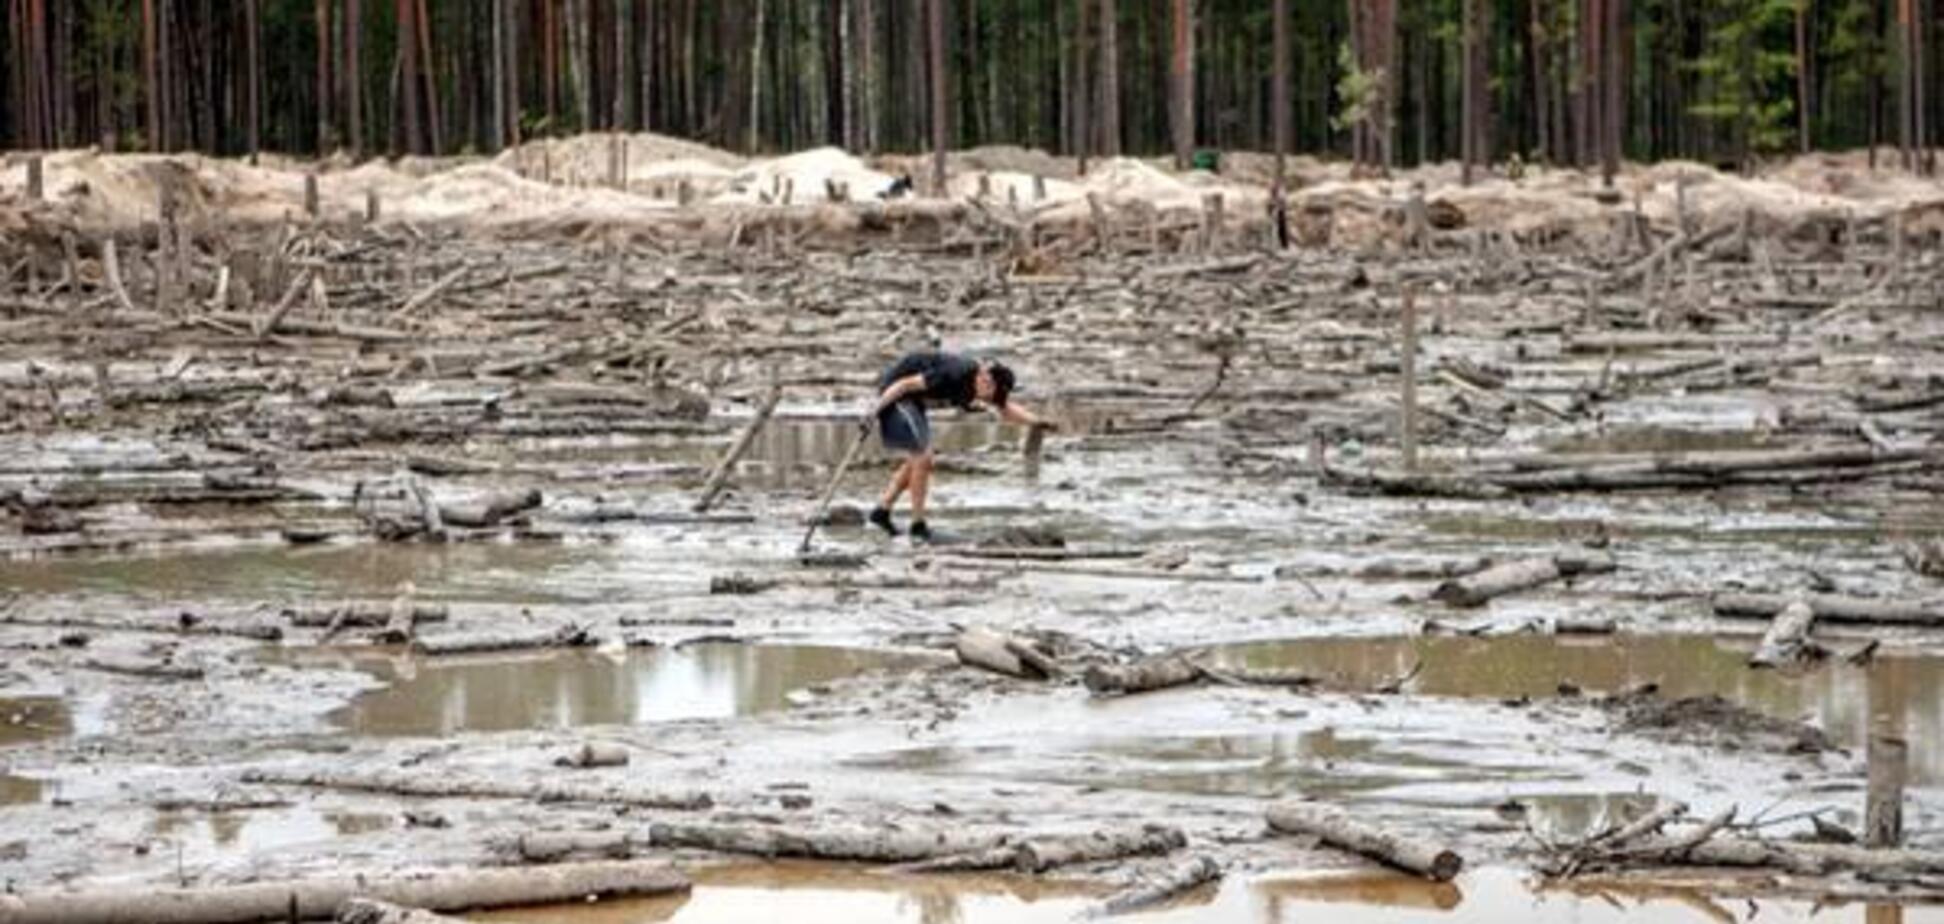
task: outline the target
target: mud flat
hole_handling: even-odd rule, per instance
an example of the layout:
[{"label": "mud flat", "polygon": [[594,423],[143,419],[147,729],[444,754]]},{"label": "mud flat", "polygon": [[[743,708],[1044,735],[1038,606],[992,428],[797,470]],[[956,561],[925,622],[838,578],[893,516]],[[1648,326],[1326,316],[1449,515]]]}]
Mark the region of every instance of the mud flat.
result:
[{"label": "mud flat", "polygon": [[[1717,919],[1751,897],[1769,918],[1933,921],[1944,889],[1944,447],[1940,447],[1944,254],[1916,219],[1714,221],[1588,201],[1571,235],[1472,223],[1269,249],[1262,229],[1151,215],[1108,229],[1005,211],[824,230],[755,218],[720,234],[478,234],[444,223],[279,220],[136,225],[47,217],[0,248],[0,873],[38,903],[111,888],[196,890],[406,870],[535,869],[589,860],[675,863],[688,890],[567,910],[501,910],[483,921],[704,921],[786,912],[853,920],[1052,920],[1112,907],[1157,920],[1406,919]],[[936,547],[877,537],[860,520],[892,462],[871,448],[853,468],[808,560],[796,548],[880,366],[931,344],[1001,353],[1021,371],[1022,397],[1068,424],[1041,439],[971,416],[942,415]],[[1463,858],[1449,882],[1372,873],[1428,851]],[[1299,836],[1270,824],[1273,805],[1328,809],[1332,824]],[[1900,806],[1901,849],[1838,844],[1879,827]],[[1366,232],[1390,212],[1356,199],[1337,218]],[[1789,663],[1750,665],[1767,632]],[[721,493],[697,501],[733,445]]]}]

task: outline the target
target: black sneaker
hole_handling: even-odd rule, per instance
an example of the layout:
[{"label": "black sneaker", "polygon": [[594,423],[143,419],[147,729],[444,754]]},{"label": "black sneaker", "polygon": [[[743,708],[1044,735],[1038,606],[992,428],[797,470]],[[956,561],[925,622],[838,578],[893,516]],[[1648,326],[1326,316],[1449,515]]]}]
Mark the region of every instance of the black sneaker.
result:
[{"label": "black sneaker", "polygon": [[911,540],[915,543],[930,544],[933,540],[933,534],[926,522],[922,520],[913,520],[910,529]]},{"label": "black sneaker", "polygon": [[881,507],[872,509],[867,518],[867,522],[878,527],[891,536],[899,536],[899,530],[892,520],[890,511]]}]

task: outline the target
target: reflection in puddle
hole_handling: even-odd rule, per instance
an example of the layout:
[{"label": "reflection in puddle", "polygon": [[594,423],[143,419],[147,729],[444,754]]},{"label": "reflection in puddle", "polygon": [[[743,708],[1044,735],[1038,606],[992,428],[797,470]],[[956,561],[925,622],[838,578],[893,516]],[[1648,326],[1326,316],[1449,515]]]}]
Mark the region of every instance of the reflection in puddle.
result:
[{"label": "reflection in puddle", "polygon": [[[1511,921],[1568,924],[1714,922],[1742,919],[1829,924],[1875,924],[1879,921],[1930,924],[1944,920],[1944,910],[1933,906],[1818,906],[1805,902],[1714,898],[1698,890],[1638,889],[1581,892],[1538,889],[1519,872],[1484,868],[1449,884],[1382,873],[1273,874],[1254,878],[1235,876],[1219,887],[1190,893],[1172,904],[1115,919],[1152,924],[1328,922],[1335,924],[1397,924],[1420,921],[1489,924]],[[719,924],[757,920],[786,920],[794,924],[955,924],[1070,922],[1084,914],[1105,896],[1098,888],[993,876],[886,876],[864,868],[813,864],[773,864],[706,868],[694,872],[695,887],[689,895],[473,914],[469,920],[507,924]]]},{"label": "reflection in puddle", "polygon": [[439,735],[471,731],[503,731],[730,717],[783,708],[791,692],[875,670],[910,669],[933,662],[912,654],[821,646],[706,644],[676,650],[636,649],[617,656],[587,651],[455,659],[333,651],[280,653],[273,658],[316,666],[335,666],[367,671],[388,686],[362,696],[330,719],[349,732],[378,735]]},{"label": "reflection in puddle", "polygon": [[1912,779],[1917,785],[1944,785],[1944,738],[1934,731],[1944,725],[1944,659],[1933,657],[1880,657],[1866,669],[1833,662],[1801,675],[1747,668],[1749,647],[1721,642],[1710,636],[1620,636],[1608,640],[1526,635],[1490,638],[1432,637],[1365,639],[1323,639],[1245,644],[1216,650],[1214,661],[1232,667],[1300,671],[1354,688],[1367,688],[1406,674],[1415,663],[1423,667],[1408,689],[1417,694],[1495,699],[1555,696],[1562,682],[1574,684],[1589,694],[1620,692],[1653,682],[1664,699],[1717,695],[1775,718],[1810,721],[1839,743],[1861,748],[1874,711],[1881,721],[1902,729],[1910,744]]},{"label": "reflection in puddle", "polygon": [[25,697],[0,698],[0,746],[68,736],[75,733],[75,723],[68,704],[58,697],[31,696]]},{"label": "reflection in puddle", "polygon": [[0,806],[37,803],[41,800],[44,784],[38,780],[6,774],[0,774]]},{"label": "reflection in puddle", "polygon": [[27,592],[55,594],[103,593],[172,600],[242,600],[390,598],[404,580],[413,580],[423,598],[496,601],[510,603],[546,602],[562,596],[548,591],[579,587],[598,593],[616,585],[602,575],[623,570],[612,567],[615,551],[602,546],[525,543],[450,543],[366,544],[353,545],[239,547],[120,557],[64,557],[25,562],[0,562],[0,585]]},{"label": "reflection in puddle", "polygon": [[157,812],[146,830],[151,840],[196,856],[219,853],[248,855],[298,845],[329,843],[336,839],[390,829],[396,824],[390,815],[298,807],[285,809],[209,812]]}]

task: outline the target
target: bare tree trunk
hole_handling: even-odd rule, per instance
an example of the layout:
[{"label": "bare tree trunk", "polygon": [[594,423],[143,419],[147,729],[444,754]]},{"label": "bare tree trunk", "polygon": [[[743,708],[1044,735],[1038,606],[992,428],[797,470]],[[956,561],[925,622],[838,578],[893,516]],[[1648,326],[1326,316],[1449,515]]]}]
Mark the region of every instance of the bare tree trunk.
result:
[{"label": "bare tree trunk", "polygon": [[153,152],[162,150],[162,127],[161,82],[159,70],[158,41],[158,23],[155,0],[142,0],[143,30],[143,64],[145,75],[145,93],[147,100],[147,123],[146,128],[149,149]]},{"label": "bare tree trunk", "polygon": [[1461,15],[1462,45],[1460,138],[1461,154],[1461,184],[1470,185],[1479,156],[1478,127],[1483,115],[1478,111],[1479,92],[1476,85],[1479,78],[1476,66],[1480,41],[1477,7],[1481,0],[1464,0]]},{"label": "bare tree trunk", "polygon": [[416,9],[413,25],[416,32],[419,55],[419,71],[424,94],[424,109],[429,130],[430,153],[436,155],[443,151],[443,134],[435,64],[430,37],[431,25],[427,11],[426,0],[416,0]]},{"label": "bare tree trunk", "polygon": [[1193,101],[1193,35],[1189,0],[1172,0],[1171,94],[1172,104],[1170,112],[1176,168],[1182,170],[1189,169],[1195,135]]},{"label": "bare tree trunk", "polygon": [[395,6],[400,63],[400,75],[395,88],[403,110],[402,132],[403,150],[410,154],[424,153],[421,144],[422,135],[418,93],[418,44],[414,37],[416,3],[412,0],[396,0]]},{"label": "bare tree trunk", "polygon": [[1290,45],[1288,0],[1271,0],[1273,5],[1272,18],[1272,40],[1273,68],[1271,101],[1275,156],[1274,195],[1279,208],[1287,192],[1286,173],[1286,159],[1289,153],[1291,121],[1289,89]]},{"label": "bare tree trunk", "polygon": [[1117,0],[1099,0],[1101,33],[1099,98],[1100,126],[1100,154],[1105,157],[1116,157],[1120,154],[1122,141],[1119,46],[1119,21]]},{"label": "bare tree trunk", "polygon": [[365,153],[363,78],[361,59],[362,37],[362,22],[361,9],[363,0],[345,0],[344,27],[345,91],[345,105],[349,128],[351,152],[354,158],[361,159]]},{"label": "bare tree trunk", "polygon": [[767,0],[754,0],[756,5],[754,23],[754,37],[751,43],[749,58],[749,107],[746,150],[754,154],[759,148],[762,95],[763,49],[766,26]]},{"label": "bare tree trunk", "polygon": [[330,102],[332,95],[331,66],[331,5],[330,0],[316,0],[314,5],[316,32],[316,72],[315,79],[317,115],[316,151],[321,155],[329,152],[331,131]]},{"label": "bare tree trunk", "polygon": [[245,80],[247,149],[253,161],[260,150],[261,113],[260,108],[260,85],[261,60],[259,55],[260,35],[259,0],[245,0],[244,9],[246,53],[245,57],[247,74]]},{"label": "bare tree trunk", "polygon": [[635,0],[615,0],[616,5],[612,15],[614,36],[611,85],[612,101],[611,128],[618,132],[626,131],[631,124],[631,97],[634,84],[628,78],[630,61],[629,56],[634,19]]},{"label": "bare tree trunk", "polygon": [[946,53],[944,0],[928,0],[927,6],[930,61],[931,127],[933,154],[933,194],[942,198],[947,195],[947,153],[950,143],[950,117],[946,78],[945,57]]},{"label": "bare tree trunk", "polygon": [[1603,94],[1603,184],[1610,189],[1619,166],[1624,129],[1623,31],[1624,27],[1624,0],[1600,0],[1605,21],[1599,25],[1603,33],[1600,45],[1604,59]]}]

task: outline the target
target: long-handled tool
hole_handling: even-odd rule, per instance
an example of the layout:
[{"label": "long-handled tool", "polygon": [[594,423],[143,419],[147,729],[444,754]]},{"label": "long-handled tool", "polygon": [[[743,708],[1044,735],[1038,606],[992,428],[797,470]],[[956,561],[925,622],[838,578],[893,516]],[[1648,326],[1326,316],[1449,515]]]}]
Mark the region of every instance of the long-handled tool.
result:
[{"label": "long-handled tool", "polygon": [[799,558],[809,553],[815,532],[825,516],[849,468],[872,433],[874,421],[868,419],[858,426],[857,436],[840,462],[816,510],[812,516],[797,552]]}]

